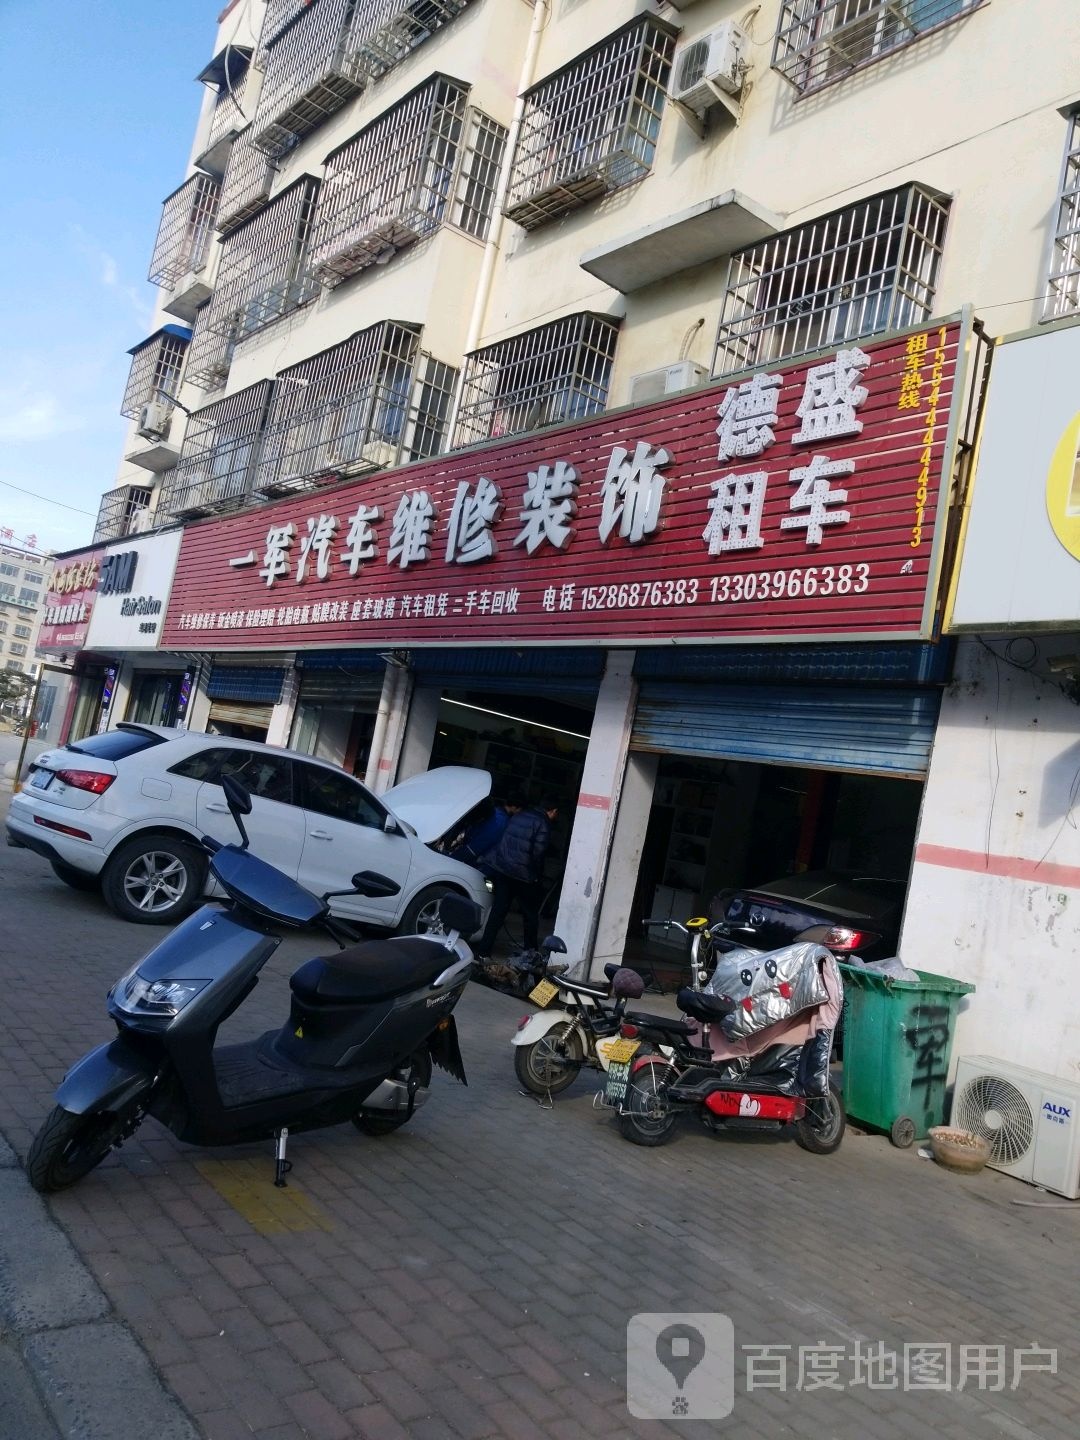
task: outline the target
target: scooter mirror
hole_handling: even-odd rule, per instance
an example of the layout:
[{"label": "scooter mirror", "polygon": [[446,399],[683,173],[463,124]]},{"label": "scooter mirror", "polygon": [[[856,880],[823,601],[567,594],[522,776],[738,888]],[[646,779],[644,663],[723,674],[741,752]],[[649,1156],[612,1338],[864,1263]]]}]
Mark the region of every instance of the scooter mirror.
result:
[{"label": "scooter mirror", "polygon": [[355,873],[352,879],[353,891],[369,898],[388,898],[399,893],[400,887],[397,883],[388,877],[373,871],[364,871]]},{"label": "scooter mirror", "polygon": [[242,783],[233,776],[226,774],[221,778],[221,784],[230,810],[240,814],[247,815],[251,813],[252,807],[251,796]]},{"label": "scooter mirror", "polygon": [[547,954],[557,953],[558,954],[563,954],[567,953],[567,947],[560,937],[556,935],[551,935],[543,940],[541,947],[542,951]]}]

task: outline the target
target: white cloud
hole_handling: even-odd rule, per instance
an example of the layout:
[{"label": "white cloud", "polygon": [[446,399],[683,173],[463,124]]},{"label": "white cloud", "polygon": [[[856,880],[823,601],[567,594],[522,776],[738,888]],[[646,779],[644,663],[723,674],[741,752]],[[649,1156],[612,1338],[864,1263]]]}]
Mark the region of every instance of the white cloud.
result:
[{"label": "white cloud", "polygon": [[97,267],[99,282],[105,288],[123,297],[135,312],[143,328],[149,328],[153,318],[154,308],[152,301],[135,286],[122,280],[117,260],[88,234],[81,225],[73,224],[69,228],[76,249]]}]

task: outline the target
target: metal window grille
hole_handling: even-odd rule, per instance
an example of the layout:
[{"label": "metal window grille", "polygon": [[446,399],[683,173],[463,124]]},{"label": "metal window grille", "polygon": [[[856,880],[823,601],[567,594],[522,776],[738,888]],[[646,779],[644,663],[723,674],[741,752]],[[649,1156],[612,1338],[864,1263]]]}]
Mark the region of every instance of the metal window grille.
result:
[{"label": "metal window grille", "polygon": [[189,418],[180,459],[163,481],[158,507],[158,519],[164,522],[242,505],[251,490],[257,449],[264,427],[273,381],[265,380],[194,412]]},{"label": "metal window grille", "polygon": [[201,173],[192,176],[165,200],[148,276],[151,283],[172,288],[187,273],[200,270],[205,263],[212,234],[220,190],[219,181]]},{"label": "metal window grille", "polygon": [[238,135],[231,149],[222,184],[216,227],[220,232],[228,233],[260,210],[269,198],[276,168],[269,158],[254,146],[252,138],[252,127],[249,126]]},{"label": "metal window grille", "polygon": [[508,135],[507,129],[483,113],[473,110],[469,113],[468,132],[450,214],[450,223],[479,239],[487,239]]},{"label": "metal window grille", "polygon": [[420,328],[386,320],[278,374],[258,471],[258,491],[264,495],[287,493],[347,474],[393,465],[401,458],[419,354]]},{"label": "metal window grille", "polygon": [[156,399],[160,390],[175,395],[191,334],[179,335],[163,330],[132,350],[132,361],[121,407],[121,414],[128,418],[137,419],[144,405]]},{"label": "metal window grille", "polygon": [[781,8],[774,44],[772,66],[802,94],[839,79],[916,40],[929,31],[953,21],[984,4],[986,0],[785,0]]},{"label": "metal window grille", "polygon": [[228,135],[239,132],[248,122],[244,102],[250,79],[250,71],[245,68],[239,74],[223,79],[219,85],[206,145],[208,150]]},{"label": "metal window grille", "polygon": [[589,312],[579,312],[467,355],[462,379],[461,398],[453,440],[454,448],[592,415],[605,409],[619,321]]},{"label": "metal window grille", "polygon": [[147,515],[151,504],[153,492],[151,488],[139,486],[123,486],[104,494],[101,501],[92,543],[121,539],[129,534],[141,532],[143,526],[143,517]]},{"label": "metal window grille", "polygon": [[1059,189],[1060,196],[1053,240],[1046,295],[1043,308],[1043,320],[1050,320],[1080,312],[1080,108],[1069,117],[1061,183]]},{"label": "metal window grille", "polygon": [[233,347],[240,340],[311,300],[319,290],[306,265],[307,244],[319,182],[311,177],[302,177],[247,221],[223,237],[215,290],[205,309],[199,313],[192,342],[188,379],[205,388],[213,388],[227,377]]},{"label": "metal window grille", "polygon": [[329,156],[313,229],[310,265],[322,283],[332,287],[357,271],[385,259],[437,228],[445,219],[459,151],[467,103],[467,89],[443,76],[434,76]]},{"label": "metal window grille", "polygon": [[914,184],[876,196],[775,236],[731,256],[714,358],[714,376],[755,367],[863,336],[920,322],[932,309],[950,202]]},{"label": "metal window grille", "polygon": [[595,47],[527,92],[504,214],[528,230],[645,176],[652,164],[677,32],[662,22],[646,15],[619,30]]},{"label": "metal window grille", "polygon": [[275,8],[274,24],[282,22],[271,40],[264,40],[264,78],[255,123],[255,143],[270,156],[280,156],[358,93],[372,79],[382,74],[463,10],[470,0],[312,0],[301,8],[283,5]]}]

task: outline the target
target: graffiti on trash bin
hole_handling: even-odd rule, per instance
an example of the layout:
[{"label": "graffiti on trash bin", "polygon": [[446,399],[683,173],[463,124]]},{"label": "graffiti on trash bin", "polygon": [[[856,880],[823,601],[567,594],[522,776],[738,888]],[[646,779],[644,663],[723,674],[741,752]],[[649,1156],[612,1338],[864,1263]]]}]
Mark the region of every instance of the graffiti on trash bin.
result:
[{"label": "graffiti on trash bin", "polygon": [[922,1087],[927,1093],[932,1085],[945,1083],[947,1077],[946,1057],[950,1038],[949,1006],[925,1003],[915,1007],[912,1013],[913,1024],[906,1031],[906,1038],[916,1055],[911,1089]]}]

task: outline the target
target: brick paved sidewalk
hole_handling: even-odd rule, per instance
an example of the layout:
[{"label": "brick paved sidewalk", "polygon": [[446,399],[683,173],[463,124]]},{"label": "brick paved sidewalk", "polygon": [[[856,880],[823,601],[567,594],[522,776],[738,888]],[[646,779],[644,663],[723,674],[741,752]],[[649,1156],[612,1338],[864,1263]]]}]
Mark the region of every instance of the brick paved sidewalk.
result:
[{"label": "brick paved sidewalk", "polygon": [[[623,1142],[610,1117],[591,1108],[592,1076],[585,1076],[549,1111],[517,1093],[508,1042],[522,1003],[473,987],[458,1010],[469,1089],[438,1073],[431,1102],[402,1133],[376,1141],[345,1126],[293,1139],[291,1199],[307,1201],[272,1233],[262,1233],[226,1198],[247,1160],[269,1175],[269,1146],[206,1153],[181,1147],[153,1123],[77,1188],[51,1202],[53,1214],[208,1440],[402,1440],[717,1435],[723,1424],[635,1422],[624,1405],[625,1327],[635,1311],[726,1311],[735,1321],[740,1376],[729,1432],[744,1440],[792,1434],[878,1440],[928,1436],[1074,1437],[1080,1401],[1076,1312],[1077,1214],[1013,1204],[1047,1197],[996,1175],[956,1178],[876,1137],[851,1135],[837,1156],[819,1158],[768,1138],[714,1139],[690,1124],[667,1148],[647,1152]],[[66,891],[35,856],[0,848],[5,941],[0,954],[0,1129],[22,1156],[66,1065],[110,1032],[103,1005],[105,989],[159,934],[111,918],[96,898]],[[1027,1374],[1018,1388],[907,1392],[850,1385],[853,1346],[877,1340],[900,1352],[906,1343],[1058,1347],[1059,1375]],[[286,976],[313,946],[291,940],[229,1029],[234,1039],[280,1022],[287,1006]],[[828,1344],[845,1348],[844,1388],[795,1389],[798,1347]],[[745,1345],[791,1346],[787,1390],[745,1389]]]}]

